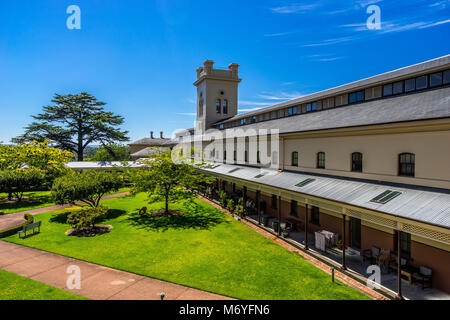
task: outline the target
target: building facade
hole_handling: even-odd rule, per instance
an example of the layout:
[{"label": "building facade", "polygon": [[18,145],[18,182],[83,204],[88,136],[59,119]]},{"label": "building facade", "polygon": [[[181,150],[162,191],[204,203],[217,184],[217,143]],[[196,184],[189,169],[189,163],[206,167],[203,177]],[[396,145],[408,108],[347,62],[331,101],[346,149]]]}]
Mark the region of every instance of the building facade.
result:
[{"label": "building facade", "polygon": [[[450,55],[439,58],[294,99],[254,111],[238,114],[238,64],[231,64],[228,70],[215,69],[212,61],[207,60],[202,68],[197,69],[197,125],[203,158],[216,164],[202,171],[218,178],[217,188],[232,194],[238,189],[256,204],[256,216],[272,216],[281,221],[294,221],[297,228],[311,234],[322,229],[338,234],[346,248],[361,255],[373,247],[386,250],[394,257],[399,254],[407,267],[432,269],[432,286],[450,294],[450,154]],[[276,135],[260,135],[262,131],[277,131]],[[273,142],[277,142],[277,150],[273,149]],[[186,145],[192,146],[192,138]]]}]

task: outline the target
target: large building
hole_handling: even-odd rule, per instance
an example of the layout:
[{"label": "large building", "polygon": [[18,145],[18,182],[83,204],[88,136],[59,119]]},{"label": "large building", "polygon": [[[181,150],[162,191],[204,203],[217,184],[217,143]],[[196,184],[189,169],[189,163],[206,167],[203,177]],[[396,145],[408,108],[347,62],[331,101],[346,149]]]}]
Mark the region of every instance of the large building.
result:
[{"label": "large building", "polygon": [[[217,178],[216,189],[224,190],[231,195],[239,192],[256,204],[255,219],[261,222],[261,218],[289,222],[292,227],[303,233],[303,244],[314,240],[315,231],[325,230],[338,235],[352,254],[388,253],[390,257],[398,256],[399,248],[401,253],[401,270],[414,270],[431,275],[434,288],[450,293],[450,55],[442,57],[294,99],[250,112],[238,114],[238,64],[230,64],[227,70],[215,69],[212,61],[206,60],[203,67],[197,69],[197,105],[196,142],[201,142],[202,156],[216,165],[202,171]],[[263,130],[278,131],[277,135],[259,135]],[[273,230],[279,234],[281,229],[279,222]],[[344,249],[342,263],[346,266]]]}]

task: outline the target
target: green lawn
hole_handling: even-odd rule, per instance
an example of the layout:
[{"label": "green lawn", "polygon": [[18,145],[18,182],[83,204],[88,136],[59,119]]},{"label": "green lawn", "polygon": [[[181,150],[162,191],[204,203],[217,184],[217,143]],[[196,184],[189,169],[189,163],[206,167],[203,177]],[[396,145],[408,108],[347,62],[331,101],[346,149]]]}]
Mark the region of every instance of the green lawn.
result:
[{"label": "green lawn", "polygon": [[40,282],[11,273],[0,269],[0,300],[83,300],[88,299],[78,295],[53,287]]},{"label": "green lawn", "polygon": [[28,192],[24,193],[24,199],[20,202],[7,203],[7,193],[0,193],[0,212],[3,212],[7,214],[22,211],[34,209],[54,205],[50,198],[50,191],[37,191],[33,192]]},{"label": "green lawn", "polygon": [[148,205],[146,194],[135,195],[106,200],[101,202],[114,210],[112,214],[103,224],[111,224],[114,228],[108,233],[90,238],[78,238],[66,236],[64,232],[70,228],[65,222],[66,211],[44,213],[36,216],[36,220],[42,220],[41,234],[20,240],[17,235],[2,239],[9,241],[108,266],[241,299],[370,299],[358,291],[341,283],[332,283],[331,276],[323,272],[309,263],[297,254],[293,253],[265,238],[241,223],[227,216],[203,201],[197,200],[197,206],[186,208],[180,203],[172,204],[171,209],[183,209],[185,213],[175,217],[142,218],[137,215],[137,210],[146,205],[150,211],[162,208],[162,203]]},{"label": "green lawn", "polygon": [[[20,202],[7,203],[7,193],[0,193],[0,212],[4,212],[6,214],[45,207],[54,205],[50,197],[50,191],[36,191],[32,192],[28,192],[24,193],[24,199]],[[111,194],[125,192],[131,189],[128,187],[124,187],[117,191],[111,192]]]}]

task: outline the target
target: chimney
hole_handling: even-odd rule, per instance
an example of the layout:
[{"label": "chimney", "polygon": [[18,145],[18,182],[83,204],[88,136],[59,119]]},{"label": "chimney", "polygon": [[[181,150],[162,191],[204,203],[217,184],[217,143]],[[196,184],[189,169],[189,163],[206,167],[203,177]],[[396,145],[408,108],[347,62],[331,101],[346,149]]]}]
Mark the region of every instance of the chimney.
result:
[{"label": "chimney", "polygon": [[163,139],[164,139],[163,136],[163,131],[160,131],[160,138]]},{"label": "chimney", "polygon": [[214,61],[210,60],[206,60],[203,64],[204,64],[204,69],[206,73],[207,74],[211,74],[212,72]]},{"label": "chimney", "polygon": [[228,67],[232,74],[233,79],[234,78],[238,78],[238,72],[239,64],[233,63],[231,63]]},{"label": "chimney", "polygon": [[151,139],[154,139],[153,135],[153,131],[150,131],[150,135]]}]

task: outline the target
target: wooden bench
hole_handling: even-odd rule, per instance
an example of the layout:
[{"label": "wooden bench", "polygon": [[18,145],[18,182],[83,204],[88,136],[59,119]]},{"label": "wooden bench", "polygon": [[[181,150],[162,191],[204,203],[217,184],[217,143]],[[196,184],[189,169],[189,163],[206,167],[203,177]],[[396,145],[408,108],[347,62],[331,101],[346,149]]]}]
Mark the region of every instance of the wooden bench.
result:
[{"label": "wooden bench", "polygon": [[[32,231],[32,235],[33,235],[40,232],[41,221],[37,221],[39,222],[36,222],[23,226],[22,230],[19,231],[19,238],[21,238],[21,234],[25,234],[24,235],[25,238],[27,235],[27,231]],[[38,229],[37,233],[36,230],[36,229]]]}]

